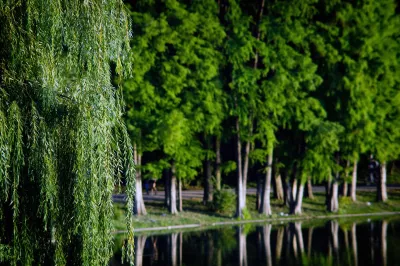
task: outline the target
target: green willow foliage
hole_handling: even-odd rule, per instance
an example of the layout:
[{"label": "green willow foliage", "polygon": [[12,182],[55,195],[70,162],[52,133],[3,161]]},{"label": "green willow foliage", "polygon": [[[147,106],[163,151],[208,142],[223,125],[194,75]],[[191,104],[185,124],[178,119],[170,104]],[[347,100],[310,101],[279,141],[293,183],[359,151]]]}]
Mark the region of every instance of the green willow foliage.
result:
[{"label": "green willow foliage", "polygon": [[[64,0],[38,0],[12,1],[2,0],[0,4],[0,125],[0,262],[4,260],[11,264],[34,265],[42,264],[73,265],[106,265],[112,253],[112,194],[115,186],[124,176],[127,182],[128,208],[133,209],[132,198],[134,191],[134,170],[131,145],[122,118],[122,99],[120,89],[113,86],[111,76],[123,77],[130,74],[129,53],[130,25],[121,0],[88,1]],[[132,221],[129,211],[128,216],[129,242],[127,253],[133,254]]]}]

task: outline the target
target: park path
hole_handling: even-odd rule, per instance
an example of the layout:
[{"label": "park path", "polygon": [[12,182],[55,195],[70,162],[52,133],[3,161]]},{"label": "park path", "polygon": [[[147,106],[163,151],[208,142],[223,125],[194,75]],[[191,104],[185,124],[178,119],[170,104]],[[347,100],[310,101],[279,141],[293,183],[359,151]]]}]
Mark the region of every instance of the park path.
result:
[{"label": "park path", "polygon": [[[182,192],[184,200],[201,199],[203,198],[203,190],[183,190]],[[143,190],[143,195],[144,201],[163,201],[165,196],[165,192],[163,191],[158,191],[156,195],[151,194],[151,192],[148,196]],[[113,201],[116,202],[125,202],[126,195],[124,194],[114,194],[113,197]],[[376,186],[358,186],[356,191],[376,191]],[[323,186],[313,186],[313,192],[325,192],[325,187]],[[256,189],[254,188],[247,188],[247,194],[250,195],[255,195],[256,193]],[[388,190],[393,189],[400,189],[399,185],[395,186],[387,186]]]}]

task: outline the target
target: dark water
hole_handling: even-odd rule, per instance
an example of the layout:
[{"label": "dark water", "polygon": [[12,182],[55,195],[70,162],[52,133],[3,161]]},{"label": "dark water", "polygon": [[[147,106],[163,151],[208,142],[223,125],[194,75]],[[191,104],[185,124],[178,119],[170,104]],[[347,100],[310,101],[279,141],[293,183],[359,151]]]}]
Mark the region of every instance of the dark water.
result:
[{"label": "dark water", "polygon": [[[314,226],[309,222],[298,222],[281,225],[272,225],[268,224],[225,227],[207,230],[190,232],[175,232],[171,234],[155,235],[138,234],[135,238],[135,266],[142,266],[155,265],[159,266],[204,265],[238,265],[242,266],[263,265],[382,265],[400,265],[400,218],[391,217],[386,219],[372,221],[365,219],[357,221],[334,221],[320,222]],[[111,266],[121,265],[120,261],[121,251],[116,247],[114,258],[110,262]],[[116,238],[118,243],[123,242],[123,235]]]}]

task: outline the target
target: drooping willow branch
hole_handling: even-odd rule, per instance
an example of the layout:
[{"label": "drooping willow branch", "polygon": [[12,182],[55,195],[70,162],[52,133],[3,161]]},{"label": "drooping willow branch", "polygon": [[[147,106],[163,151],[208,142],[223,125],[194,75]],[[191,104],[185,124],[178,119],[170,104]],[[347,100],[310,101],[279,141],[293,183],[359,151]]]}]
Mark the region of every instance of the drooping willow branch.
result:
[{"label": "drooping willow branch", "polygon": [[[132,151],[122,116],[123,107],[121,93],[113,87],[111,73],[115,72],[118,77],[129,75],[129,52],[130,25],[121,0],[27,0],[23,1],[1,1],[0,6],[0,91],[0,247],[7,254],[6,259],[13,264],[34,265],[50,263],[60,265],[72,264],[93,265],[106,265],[112,253],[111,221],[113,216],[112,195],[115,185],[126,179],[129,209],[133,209],[132,199],[134,192],[134,169]],[[131,211],[127,218],[130,241],[133,245]],[[128,251],[133,251],[132,246],[128,246]]]}]

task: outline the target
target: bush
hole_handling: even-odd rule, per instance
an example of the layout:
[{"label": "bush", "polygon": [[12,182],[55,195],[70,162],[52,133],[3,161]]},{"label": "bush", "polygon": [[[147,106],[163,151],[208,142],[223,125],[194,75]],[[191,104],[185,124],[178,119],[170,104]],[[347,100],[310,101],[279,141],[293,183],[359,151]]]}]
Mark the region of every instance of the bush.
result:
[{"label": "bush", "polygon": [[233,212],[235,208],[236,195],[230,190],[226,189],[221,189],[223,190],[216,191],[214,192],[213,197],[212,209],[217,212],[220,213],[228,214],[229,213],[233,213]]}]

